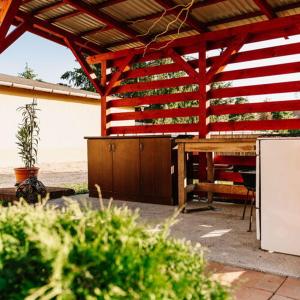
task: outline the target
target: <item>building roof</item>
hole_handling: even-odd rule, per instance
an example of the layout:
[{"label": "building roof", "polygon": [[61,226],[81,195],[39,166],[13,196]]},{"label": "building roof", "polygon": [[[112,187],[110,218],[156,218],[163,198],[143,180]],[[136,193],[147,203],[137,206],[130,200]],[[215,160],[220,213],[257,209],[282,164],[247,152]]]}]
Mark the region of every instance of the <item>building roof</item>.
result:
[{"label": "building roof", "polygon": [[21,77],[13,76],[0,73],[0,90],[1,92],[1,87],[5,87],[32,91],[34,93],[39,93],[39,92],[51,94],[55,94],[65,96],[76,97],[80,97],[95,100],[99,100],[100,98],[99,94],[83,90],[68,87],[63,85],[55,84],[33,80],[26,79]]},{"label": "building roof", "polygon": [[[67,37],[84,49],[89,54],[126,49],[140,46],[146,43],[159,33],[158,42],[172,39],[200,34],[204,32],[218,30],[262,21],[279,17],[294,15],[300,13],[300,1],[288,0],[194,0],[189,15],[185,16],[186,10],[179,14],[180,10],[193,0],[58,0],[24,0],[15,18],[15,26],[24,21],[34,25],[28,30],[65,45],[62,37]],[[160,21],[151,29],[151,26],[156,20]],[[167,32],[163,33],[168,25],[170,25]],[[181,25],[180,33],[178,35],[178,29]]]}]

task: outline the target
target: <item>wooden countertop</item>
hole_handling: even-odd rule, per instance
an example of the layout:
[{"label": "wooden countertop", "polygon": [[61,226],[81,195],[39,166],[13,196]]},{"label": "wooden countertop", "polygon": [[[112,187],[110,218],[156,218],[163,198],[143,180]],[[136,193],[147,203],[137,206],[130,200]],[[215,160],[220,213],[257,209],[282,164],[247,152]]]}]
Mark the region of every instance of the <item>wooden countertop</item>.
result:
[{"label": "wooden countertop", "polygon": [[172,138],[172,136],[170,135],[147,135],[143,136],[142,135],[138,136],[102,136],[92,136],[84,137],[84,139],[131,139],[148,138]]},{"label": "wooden countertop", "polygon": [[175,141],[179,148],[181,144],[185,152],[222,152],[251,153],[255,153],[256,147],[256,139],[250,138],[213,138],[211,139],[176,139]]}]

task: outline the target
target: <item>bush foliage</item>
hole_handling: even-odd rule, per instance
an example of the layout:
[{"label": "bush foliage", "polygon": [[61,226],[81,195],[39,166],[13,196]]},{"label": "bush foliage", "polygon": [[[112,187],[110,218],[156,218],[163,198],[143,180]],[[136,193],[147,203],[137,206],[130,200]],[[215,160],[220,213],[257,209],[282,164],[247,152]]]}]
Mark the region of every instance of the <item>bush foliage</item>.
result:
[{"label": "bush foliage", "polygon": [[137,223],[138,213],[125,208],[110,208],[94,211],[86,207],[82,208],[72,203],[62,210],[40,204],[35,207],[24,204],[19,204],[14,206],[0,208],[0,298],[9,300],[22,299],[32,300],[37,299],[88,299],[144,299],[228,299],[227,291],[219,284],[209,279],[204,273],[204,261],[199,249],[192,247],[189,243],[172,239],[168,235],[168,224],[164,224],[159,228],[151,228]]}]

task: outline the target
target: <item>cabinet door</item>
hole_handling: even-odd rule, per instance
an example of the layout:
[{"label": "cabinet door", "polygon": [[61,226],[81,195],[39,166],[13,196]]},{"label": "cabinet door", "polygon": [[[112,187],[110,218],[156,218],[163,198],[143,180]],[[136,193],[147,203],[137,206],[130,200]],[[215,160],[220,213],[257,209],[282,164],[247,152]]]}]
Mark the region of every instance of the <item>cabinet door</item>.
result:
[{"label": "cabinet door", "polygon": [[111,140],[105,139],[92,139],[88,141],[88,185],[90,196],[97,197],[98,195],[95,185],[96,184],[100,185],[101,190],[103,198],[108,198],[112,196],[112,187],[113,189],[112,180],[112,159],[111,144]]},{"label": "cabinet door", "polygon": [[143,139],[140,139],[140,149],[141,153],[140,160],[140,190],[141,198],[146,202],[165,204],[172,204],[172,187],[171,164],[171,140],[168,138],[147,138]]},{"label": "cabinet door", "polygon": [[138,201],[139,187],[139,138],[135,139],[123,139],[113,140],[113,194],[115,199],[134,201]]}]

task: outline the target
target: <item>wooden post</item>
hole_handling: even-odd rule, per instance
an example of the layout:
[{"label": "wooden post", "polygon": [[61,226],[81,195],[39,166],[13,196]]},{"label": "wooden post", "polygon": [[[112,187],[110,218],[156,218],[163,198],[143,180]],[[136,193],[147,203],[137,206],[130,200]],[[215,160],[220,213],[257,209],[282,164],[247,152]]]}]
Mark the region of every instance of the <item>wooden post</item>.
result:
[{"label": "wooden post", "polygon": [[186,189],[186,166],[185,151],[185,147],[184,143],[179,143],[178,146],[178,205],[180,209],[185,207],[186,201],[186,196],[187,198],[185,187]]},{"label": "wooden post", "polygon": [[[214,171],[213,158],[213,154],[212,152],[208,152],[206,153],[207,163],[207,182],[212,183],[214,182]],[[210,206],[213,202],[213,194],[212,192],[208,192],[208,205]]]},{"label": "wooden post", "polygon": [[[199,52],[198,50],[199,58],[198,64],[199,70],[199,91],[198,89],[199,97],[199,138],[205,138],[207,134],[207,126],[206,122],[207,114],[206,103],[207,101],[206,88],[206,44],[204,41],[201,41],[199,47]],[[206,162],[207,164],[205,153],[199,153],[199,173],[198,178],[200,182],[206,181],[207,176],[206,169]],[[199,196],[204,196],[202,192]]]},{"label": "wooden post", "polygon": [[[105,93],[104,95],[101,95],[101,136],[107,136],[107,101]],[[104,62],[101,62],[101,85],[103,89],[104,90],[106,86],[107,74],[107,65],[106,61],[102,61]]]}]

